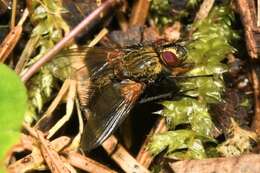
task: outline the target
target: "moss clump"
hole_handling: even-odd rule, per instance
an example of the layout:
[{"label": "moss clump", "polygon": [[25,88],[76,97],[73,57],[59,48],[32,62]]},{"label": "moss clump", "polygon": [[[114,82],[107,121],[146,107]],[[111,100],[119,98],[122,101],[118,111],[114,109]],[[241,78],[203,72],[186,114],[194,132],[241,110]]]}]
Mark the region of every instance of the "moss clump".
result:
[{"label": "moss clump", "polygon": [[[221,96],[225,88],[222,74],[227,71],[227,66],[222,62],[226,57],[226,55],[235,51],[235,49],[229,44],[238,37],[237,33],[233,30],[231,25],[235,17],[229,7],[225,6],[215,6],[207,18],[192,25],[193,30],[195,31],[192,35],[191,39],[187,44],[188,56],[187,63],[193,63],[193,68],[184,75],[191,76],[199,76],[208,75],[210,76],[189,78],[179,81],[180,88],[184,91],[188,91],[184,93],[192,98],[187,98],[185,97],[176,101],[167,101],[163,102],[164,108],[161,114],[169,119],[171,123],[169,125],[170,129],[171,130],[165,133],[156,135],[151,138],[151,142],[149,146],[150,151],[154,154],[157,154],[161,151],[167,148],[166,156],[182,159],[198,159],[205,158],[209,156],[215,155],[216,148],[212,147],[217,145],[210,145],[206,142],[215,142],[213,135],[214,125],[211,119],[208,109],[208,104],[222,101]],[[176,127],[182,125],[183,128],[177,130]],[[215,151],[209,153],[204,151]]]}]

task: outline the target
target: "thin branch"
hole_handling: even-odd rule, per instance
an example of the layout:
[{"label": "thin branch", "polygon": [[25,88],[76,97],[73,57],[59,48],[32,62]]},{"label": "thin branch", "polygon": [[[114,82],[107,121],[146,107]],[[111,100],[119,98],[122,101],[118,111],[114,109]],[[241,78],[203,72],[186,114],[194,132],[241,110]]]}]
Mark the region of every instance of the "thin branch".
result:
[{"label": "thin branch", "polygon": [[64,154],[68,155],[67,156],[66,158],[69,163],[73,166],[78,168],[87,172],[96,173],[116,173],[114,172],[116,171],[112,170],[104,165],[103,165],[96,161],[82,155],[76,152],[69,152]]},{"label": "thin branch", "polygon": [[194,20],[195,21],[197,21],[205,19],[208,15],[214,4],[215,0],[204,0],[200,7],[199,11],[198,11]]},{"label": "thin branch", "polygon": [[143,26],[145,23],[146,19],[148,15],[150,2],[149,0],[138,0],[134,5],[130,19],[130,26]]},{"label": "thin branch", "polygon": [[[34,170],[36,170],[41,167],[42,164],[43,166],[44,159],[41,154],[40,150],[38,148],[34,147],[34,148],[32,151],[32,153],[26,156],[12,164],[7,168],[9,172],[15,173],[28,172]],[[52,141],[51,142],[51,147],[54,148],[57,152],[61,150],[70,143],[70,138],[63,136],[60,137]]]},{"label": "thin branch", "polygon": [[22,22],[19,22],[20,24],[12,28],[11,30],[2,43],[1,42],[0,49],[0,62],[4,62],[8,57],[16,45],[20,38],[22,33],[22,25],[25,20],[28,16],[28,10],[25,10],[21,19],[19,20]]},{"label": "thin branch", "polygon": [[135,160],[126,150],[122,145],[118,143],[118,141],[115,136],[112,135],[112,136],[107,139],[102,145],[103,147],[113,160],[127,173],[134,173],[132,172],[141,173],[149,173],[149,170],[148,170]]},{"label": "thin branch", "polygon": [[260,0],[257,0],[257,27],[260,27]]},{"label": "thin branch", "polygon": [[17,9],[16,10],[17,6],[17,0],[13,0],[12,3],[12,9],[11,18],[10,27],[12,30],[15,26],[16,11]]},{"label": "thin branch", "polygon": [[40,140],[40,148],[42,156],[44,159],[49,168],[52,173],[71,173],[71,172],[66,166],[62,160],[62,159],[59,155],[57,151],[54,150],[56,149],[52,147],[50,142],[46,139],[45,140],[43,132],[37,131],[39,142]]},{"label": "thin branch", "polygon": [[61,40],[51,49],[40,59],[28,69],[28,71],[21,77],[22,81],[26,82],[30,77],[38,71],[39,71],[40,67],[47,63],[49,61],[54,58],[55,55],[65,47],[69,45],[75,36],[77,35],[84,30],[89,29],[88,26],[89,26],[98,19],[101,18],[107,14],[109,10],[116,6],[117,5],[122,1],[120,0],[107,0],[95,10],[81,22],[71,31]]},{"label": "thin branch", "polygon": [[252,127],[258,136],[260,135],[260,88],[259,84],[260,85],[258,76],[256,70],[253,66],[252,64],[252,71],[251,73],[253,85],[254,93],[254,103],[255,115],[252,123]]},{"label": "thin branch", "polygon": [[254,37],[254,33],[253,33],[255,26],[254,28],[253,20],[251,14],[250,8],[249,7],[248,0],[236,0],[237,5],[240,13],[240,16],[242,20],[244,26],[246,42],[248,51],[248,53],[251,57],[251,58],[255,59],[259,56],[257,56],[257,52],[256,43]]},{"label": "thin branch", "polygon": [[164,118],[160,118],[153,129],[149,132],[149,134],[145,140],[145,142],[144,143],[139,151],[138,156],[137,154],[136,160],[145,167],[148,168],[153,160],[154,158],[147,149],[147,146],[149,142],[150,137],[155,134],[167,131],[167,126],[166,128],[165,120]]}]

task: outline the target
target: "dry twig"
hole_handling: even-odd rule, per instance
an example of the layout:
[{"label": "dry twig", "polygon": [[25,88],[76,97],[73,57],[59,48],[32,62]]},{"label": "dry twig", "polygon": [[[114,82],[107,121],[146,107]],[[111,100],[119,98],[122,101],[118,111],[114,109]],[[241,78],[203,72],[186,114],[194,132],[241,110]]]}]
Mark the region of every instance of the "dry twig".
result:
[{"label": "dry twig", "polygon": [[95,173],[114,173],[116,172],[107,167],[97,162],[96,161],[82,155],[76,152],[68,152],[66,153],[67,157],[66,157],[68,161],[71,165],[81,169],[88,172]]},{"label": "dry twig", "polygon": [[50,143],[47,139],[45,139],[42,132],[38,131],[38,138],[40,142],[40,147],[41,153],[45,161],[52,173],[76,173],[76,170],[69,170],[68,167],[66,167],[65,161],[63,161],[57,152]]},{"label": "dry twig", "polygon": [[240,13],[241,14],[240,16],[242,20],[244,26],[245,32],[246,41],[248,52],[251,57],[251,58],[256,59],[257,57],[257,52],[256,43],[254,37],[254,25],[253,21],[254,21],[253,17],[251,14],[252,12],[249,7],[249,1],[247,0],[236,0],[237,5]]},{"label": "dry twig", "polygon": [[[40,150],[38,148],[34,147],[31,154],[28,155],[12,164],[7,168],[9,173],[17,173],[26,172],[39,169],[43,169],[42,164],[43,166],[44,159],[41,154]],[[54,148],[57,152],[61,150],[70,143],[70,138],[63,136],[60,137],[52,141],[51,144],[52,148]]]},{"label": "dry twig", "polygon": [[164,118],[160,118],[153,129],[152,128],[149,134],[145,140],[145,141],[140,150],[139,151],[138,156],[137,154],[136,160],[145,167],[148,168],[150,165],[154,157],[154,156],[151,155],[149,151],[147,151],[147,146],[149,142],[150,137],[155,134],[167,131],[167,126],[166,128],[165,120]]},{"label": "dry twig", "polygon": [[20,38],[22,33],[22,25],[28,16],[29,13],[28,10],[25,10],[22,17],[19,22],[17,26],[13,27],[10,32],[6,37],[2,43],[1,42],[0,49],[0,62],[4,62],[8,57],[16,45]]},{"label": "dry twig", "polygon": [[134,173],[132,172],[139,173],[149,173],[149,171],[134,159],[126,150],[122,145],[118,143],[118,141],[115,136],[110,136],[102,145],[103,147],[113,160],[127,173]]},{"label": "dry twig", "polygon": [[200,7],[199,11],[198,11],[194,20],[195,22],[201,20],[205,19],[208,15],[214,4],[215,0],[204,0]]},{"label": "dry twig", "polygon": [[260,92],[259,81],[256,71],[256,70],[252,65],[252,72],[251,72],[253,84],[254,94],[255,110],[255,114],[252,124],[252,126],[257,135],[260,136]]},{"label": "dry twig", "polygon": [[150,2],[149,0],[137,0],[134,5],[130,19],[130,26],[143,26],[145,23],[146,19],[148,15]]}]

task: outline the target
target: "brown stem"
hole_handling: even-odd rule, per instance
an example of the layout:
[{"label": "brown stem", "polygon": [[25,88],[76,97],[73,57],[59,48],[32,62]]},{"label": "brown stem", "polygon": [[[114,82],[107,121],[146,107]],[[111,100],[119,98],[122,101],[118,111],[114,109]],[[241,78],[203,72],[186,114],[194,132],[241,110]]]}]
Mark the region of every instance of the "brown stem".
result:
[{"label": "brown stem", "polygon": [[147,146],[149,142],[149,138],[154,134],[163,132],[167,131],[167,126],[166,128],[165,120],[164,118],[160,118],[157,122],[155,126],[149,133],[149,134],[146,139],[144,143],[139,151],[138,156],[137,154],[136,160],[145,167],[147,168],[149,167],[151,163],[154,158],[155,157],[151,155],[147,149]]},{"label": "brown stem", "polygon": [[258,136],[260,136],[260,92],[259,81],[256,70],[252,65],[252,73],[251,71],[253,85],[254,93],[255,114],[252,124],[252,128],[254,129]]},{"label": "brown stem", "polygon": [[149,171],[134,159],[126,150],[122,145],[118,143],[118,141],[115,136],[112,135],[112,136],[107,139],[102,145],[103,147],[113,160],[127,173],[134,173],[132,172],[141,173],[149,173]]},{"label": "brown stem", "polygon": [[200,8],[196,15],[195,20],[196,21],[205,19],[208,15],[214,4],[215,0],[204,0],[200,7]]},{"label": "brown stem", "polygon": [[14,49],[20,38],[22,33],[22,25],[28,16],[28,10],[25,10],[20,20],[18,25],[13,27],[12,28],[11,30],[4,40],[0,45],[0,62],[4,62],[8,57],[11,53],[13,49]]},{"label": "brown stem", "polygon": [[30,67],[28,71],[21,77],[22,81],[26,82],[29,78],[39,70],[41,66],[42,66],[52,59],[55,55],[65,47],[69,45],[74,37],[84,30],[88,29],[88,26],[92,24],[96,20],[103,17],[105,12],[105,14],[107,14],[109,10],[110,10],[121,2],[121,0],[107,0],[89,15],[72,30],[61,40],[51,49],[40,59],[34,64]]},{"label": "brown stem", "polygon": [[252,57],[250,58],[256,59],[257,57],[257,52],[256,43],[254,37],[254,32],[253,32],[255,27],[253,22],[254,20],[252,15],[251,14],[253,9],[250,9],[249,5],[249,1],[247,0],[236,0],[236,4],[237,4],[244,27],[245,33],[246,42],[248,51],[248,54]]},{"label": "brown stem", "polygon": [[137,0],[139,1],[135,2],[130,19],[130,26],[143,26],[145,23],[146,19],[148,15],[150,2],[149,0]]},{"label": "brown stem", "polygon": [[66,158],[71,165],[78,168],[88,172],[95,173],[116,173],[114,172],[116,171],[112,170],[104,165],[103,165],[96,161],[82,155],[76,152],[72,152],[64,153],[68,156]]},{"label": "brown stem", "polygon": [[15,26],[16,11],[17,5],[17,0],[13,0],[12,3],[12,9],[11,18],[10,27],[12,30]]}]

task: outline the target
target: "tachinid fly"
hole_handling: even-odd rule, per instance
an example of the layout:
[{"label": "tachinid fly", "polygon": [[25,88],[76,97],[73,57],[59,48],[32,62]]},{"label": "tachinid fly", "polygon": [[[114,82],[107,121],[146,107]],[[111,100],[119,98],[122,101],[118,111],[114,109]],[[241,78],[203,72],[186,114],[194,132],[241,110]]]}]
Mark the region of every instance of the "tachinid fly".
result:
[{"label": "tachinid fly", "polygon": [[158,46],[153,44],[142,46],[134,46],[121,49],[113,49],[94,47],[96,48],[88,48],[84,47],[76,49],[69,49],[64,51],[61,56],[64,57],[69,57],[82,58],[84,61],[84,66],[76,67],[77,71],[81,75],[76,75],[78,82],[78,94],[82,108],[88,118],[81,141],[81,146],[83,150],[88,151],[96,147],[101,144],[110,136],[126,117],[132,108],[138,100],[140,96],[147,87],[152,85],[161,76],[172,76],[175,69],[177,69],[183,65],[186,58],[186,51],[184,47],[178,44],[172,43],[166,43]]}]

